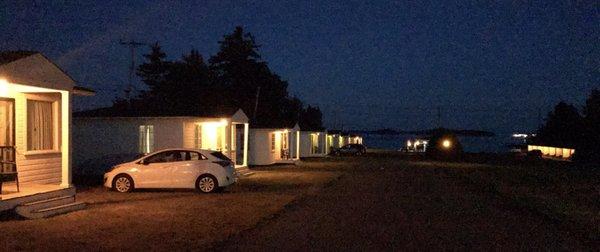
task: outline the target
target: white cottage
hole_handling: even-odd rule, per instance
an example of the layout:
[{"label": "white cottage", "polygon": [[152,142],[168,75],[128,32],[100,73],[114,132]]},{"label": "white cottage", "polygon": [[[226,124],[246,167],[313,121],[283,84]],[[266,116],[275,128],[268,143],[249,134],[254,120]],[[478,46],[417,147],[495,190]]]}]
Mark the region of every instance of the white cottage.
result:
[{"label": "white cottage", "polygon": [[339,130],[328,130],[327,133],[327,143],[328,153],[330,152],[332,148],[339,148],[346,144],[345,141],[343,132]]},{"label": "white cottage", "polygon": [[92,95],[93,91],[75,86],[75,81],[42,54],[29,51],[14,51],[10,52],[0,52],[0,186],[1,193],[0,211],[15,208],[17,213],[29,218],[43,217],[83,208],[83,204],[74,202],[75,189],[72,185],[71,158],[71,95]]},{"label": "white cottage", "polygon": [[300,127],[296,124],[292,126],[278,125],[273,127],[263,128],[251,128],[249,138],[249,165],[267,165],[279,163],[294,163],[300,158]]},{"label": "white cottage", "polygon": [[329,153],[330,149],[327,143],[327,131],[323,130],[301,130],[300,133],[300,157],[324,157]]},{"label": "white cottage", "polygon": [[91,169],[101,173],[105,169],[128,158],[167,148],[181,148],[204,149],[219,151],[231,158],[237,168],[247,167],[248,161],[248,133],[249,129],[248,118],[241,109],[221,108],[206,108],[195,114],[176,116],[167,116],[136,114],[110,108],[95,109],[76,113],[73,121],[74,127],[74,135],[78,139],[74,143],[74,147],[81,151],[75,154],[74,158],[77,169]]}]

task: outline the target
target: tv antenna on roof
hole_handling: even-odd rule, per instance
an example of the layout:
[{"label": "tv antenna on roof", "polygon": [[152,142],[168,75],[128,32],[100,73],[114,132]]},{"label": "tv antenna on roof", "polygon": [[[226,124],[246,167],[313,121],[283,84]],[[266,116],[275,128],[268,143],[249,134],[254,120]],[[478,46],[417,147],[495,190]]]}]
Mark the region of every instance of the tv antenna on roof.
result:
[{"label": "tv antenna on roof", "polygon": [[131,92],[133,87],[133,76],[135,69],[135,48],[147,45],[149,44],[145,43],[144,43],[132,40],[128,41],[119,40],[119,44],[129,47],[131,54],[131,63],[129,67],[128,85],[125,90],[125,97],[127,101],[129,101]]}]

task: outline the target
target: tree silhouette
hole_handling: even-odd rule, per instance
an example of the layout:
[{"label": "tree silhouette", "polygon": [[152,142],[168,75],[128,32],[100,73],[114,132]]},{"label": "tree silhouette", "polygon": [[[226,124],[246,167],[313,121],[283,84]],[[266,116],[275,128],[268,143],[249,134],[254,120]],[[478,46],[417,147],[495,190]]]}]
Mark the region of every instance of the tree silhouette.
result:
[{"label": "tree silhouette", "polygon": [[545,123],[538,131],[537,137],[542,145],[546,145],[562,147],[569,147],[573,148],[581,141],[583,133],[583,121],[577,109],[573,105],[563,102],[559,102],[555,107],[553,111],[549,113]]},{"label": "tree silhouette", "polygon": [[128,100],[120,99],[115,100],[111,109],[121,114],[150,116],[155,115],[191,115],[198,114],[203,110],[208,110],[229,107],[240,108],[248,114],[254,127],[273,127],[290,126],[302,120],[304,124],[311,128],[322,128],[322,115],[318,107],[308,107],[304,110],[302,101],[294,97],[290,97],[287,90],[289,84],[270,70],[266,62],[262,61],[258,50],[260,46],[255,41],[254,37],[249,33],[245,33],[242,27],[236,27],[232,33],[224,36],[222,41],[219,41],[220,48],[219,52],[210,58],[208,66],[199,52],[193,49],[187,54],[182,55],[181,59],[170,61],[158,42],[152,45],[148,54],[143,55],[145,60],[137,69],[136,73],[148,87],[147,91],[142,92],[139,96]]},{"label": "tree silhouette", "polygon": [[302,103],[298,100],[290,97],[287,90],[288,84],[270,70],[266,62],[262,61],[258,51],[259,47],[251,33],[245,33],[242,27],[236,27],[233,33],[224,36],[223,40],[219,42],[221,50],[209,60],[211,69],[216,73],[216,81],[224,90],[232,104],[243,109],[251,119],[251,125],[259,127],[268,127],[282,125],[288,125],[298,122],[299,116],[302,110]]}]

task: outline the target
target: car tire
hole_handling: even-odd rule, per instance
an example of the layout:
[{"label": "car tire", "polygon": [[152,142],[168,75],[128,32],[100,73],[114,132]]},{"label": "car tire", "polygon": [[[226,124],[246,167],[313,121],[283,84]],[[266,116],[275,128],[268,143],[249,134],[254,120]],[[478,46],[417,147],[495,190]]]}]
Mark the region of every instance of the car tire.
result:
[{"label": "car tire", "polygon": [[199,192],[206,193],[211,193],[219,191],[219,187],[217,179],[214,176],[207,174],[203,175],[201,175],[196,181],[196,188]]},{"label": "car tire", "polygon": [[112,185],[112,189],[118,192],[123,193],[128,193],[134,190],[134,188],[135,188],[133,179],[128,175],[124,174],[118,174],[113,180]]}]

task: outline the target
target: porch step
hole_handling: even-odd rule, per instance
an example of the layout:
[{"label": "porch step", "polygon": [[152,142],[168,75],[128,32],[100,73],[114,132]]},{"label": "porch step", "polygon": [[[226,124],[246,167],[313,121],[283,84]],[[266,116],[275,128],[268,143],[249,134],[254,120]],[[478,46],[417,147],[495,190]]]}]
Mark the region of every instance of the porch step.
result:
[{"label": "porch step", "polygon": [[72,194],[71,196],[65,196],[53,198],[48,199],[34,202],[26,203],[19,206],[15,209],[20,215],[19,211],[22,212],[32,212],[38,210],[57,206],[69,204],[75,202],[75,198]]},{"label": "porch step", "polygon": [[37,193],[29,195],[7,199],[2,199],[0,202],[0,211],[10,210],[23,205],[40,201],[67,196],[74,196],[76,192],[75,187],[71,187],[67,188],[62,188],[46,192]]},{"label": "porch step", "polygon": [[73,202],[73,203],[42,209],[34,211],[31,213],[31,217],[27,217],[31,219],[39,218],[43,218],[57,215],[85,209],[86,205],[84,202]]},{"label": "porch step", "polygon": [[75,202],[75,188],[62,190],[51,192],[38,195],[33,195],[24,202],[15,207],[15,212],[20,215],[26,218],[33,219],[43,218],[78,210],[85,208],[85,203],[79,202]]}]

